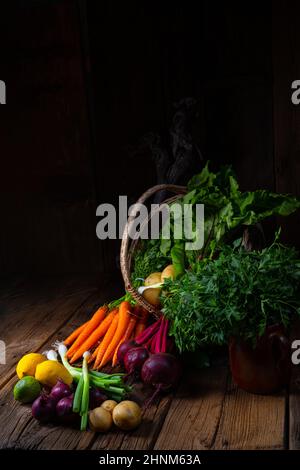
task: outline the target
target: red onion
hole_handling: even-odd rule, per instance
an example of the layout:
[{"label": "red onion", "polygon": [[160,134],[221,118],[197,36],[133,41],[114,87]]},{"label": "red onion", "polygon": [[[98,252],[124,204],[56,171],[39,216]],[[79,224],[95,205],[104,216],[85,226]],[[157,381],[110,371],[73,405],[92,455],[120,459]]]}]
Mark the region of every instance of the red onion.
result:
[{"label": "red onion", "polygon": [[48,422],[52,420],[55,416],[56,403],[56,399],[50,395],[42,394],[33,402],[32,407],[32,414],[34,418],[41,422]]},{"label": "red onion", "polygon": [[144,363],[141,371],[141,375],[142,381],[146,384],[154,386],[156,390],[152,397],[147,401],[146,406],[149,406],[157,394],[162,390],[166,390],[176,385],[179,380],[181,373],[181,365],[176,357],[168,353],[158,353],[150,356]]},{"label": "red onion", "polygon": [[123,366],[124,366],[124,358],[126,353],[131,349],[136,347],[137,345],[135,341],[133,340],[127,340],[129,341],[125,341],[119,346],[117,354],[118,363]]},{"label": "red onion", "polygon": [[89,403],[89,407],[91,410],[100,406],[104,401],[108,399],[108,397],[102,392],[97,388],[93,387],[90,390]]},{"label": "red onion", "polygon": [[56,415],[61,422],[68,423],[73,422],[76,416],[73,412],[73,395],[70,395],[70,396],[60,399],[56,405]]},{"label": "red onion", "polygon": [[139,376],[140,372],[145,361],[148,359],[149,355],[148,350],[144,347],[134,347],[136,348],[129,349],[125,355],[124,359],[124,363],[126,371],[130,374],[134,374],[138,376]]},{"label": "red onion", "polygon": [[55,398],[56,402],[57,402],[63,398],[66,397],[70,396],[72,392],[70,387],[62,381],[61,380],[57,380],[59,381],[54,386],[51,391],[50,395],[54,398]]}]

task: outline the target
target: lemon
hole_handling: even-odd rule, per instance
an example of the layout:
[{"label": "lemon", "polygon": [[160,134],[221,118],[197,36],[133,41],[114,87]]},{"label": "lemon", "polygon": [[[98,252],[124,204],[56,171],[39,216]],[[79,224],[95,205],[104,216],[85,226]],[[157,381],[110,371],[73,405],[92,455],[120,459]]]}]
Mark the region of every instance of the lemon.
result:
[{"label": "lemon", "polygon": [[51,360],[47,360],[37,365],[36,370],[35,377],[39,382],[45,386],[52,387],[56,384],[59,379],[69,386],[72,383],[73,379],[71,375],[68,371],[62,364],[57,361]]},{"label": "lemon", "polygon": [[19,401],[22,403],[31,403],[40,395],[41,389],[40,383],[33,377],[29,376],[25,376],[15,384],[14,391],[13,390],[15,400]]},{"label": "lemon", "polygon": [[18,363],[16,368],[16,372],[19,379],[21,379],[25,376],[35,376],[36,366],[47,359],[44,355],[36,353],[30,353],[23,356]]}]

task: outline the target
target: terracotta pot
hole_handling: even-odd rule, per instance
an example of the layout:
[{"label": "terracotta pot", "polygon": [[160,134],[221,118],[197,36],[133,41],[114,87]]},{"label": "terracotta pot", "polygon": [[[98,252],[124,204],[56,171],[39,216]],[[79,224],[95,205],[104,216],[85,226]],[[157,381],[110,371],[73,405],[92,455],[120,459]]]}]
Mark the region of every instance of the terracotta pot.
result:
[{"label": "terracotta pot", "polygon": [[290,343],[287,335],[282,325],[274,325],[267,328],[265,334],[259,338],[255,348],[248,342],[235,338],[231,338],[229,345],[229,357],[231,370],[234,382],[241,388],[251,393],[266,394],[270,394],[280,390],[289,383],[291,363],[290,352]]}]

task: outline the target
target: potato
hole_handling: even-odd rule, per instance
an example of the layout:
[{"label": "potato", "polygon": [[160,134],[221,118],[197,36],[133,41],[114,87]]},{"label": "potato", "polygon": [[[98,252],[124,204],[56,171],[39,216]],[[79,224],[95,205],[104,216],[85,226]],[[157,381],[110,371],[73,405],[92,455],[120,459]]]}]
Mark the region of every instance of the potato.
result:
[{"label": "potato", "polygon": [[145,279],[144,284],[146,286],[150,286],[154,284],[160,283],[161,281],[161,272],[156,272],[152,273]]},{"label": "potato", "polygon": [[140,406],[136,403],[132,401],[127,400],[121,402],[114,408],[113,413],[113,420],[116,426],[121,429],[126,431],[134,429],[141,423],[142,418],[142,414]]},{"label": "potato", "polygon": [[[143,297],[151,304],[155,306],[159,306],[160,304],[159,295],[160,297],[161,289],[159,288],[148,288],[150,289],[146,289],[143,293]],[[144,286],[149,286],[160,283],[161,281],[161,273],[159,272],[154,272],[147,277],[144,282]]]},{"label": "potato", "polygon": [[112,413],[113,410],[117,404],[117,402],[113,400],[105,400],[101,405],[101,407],[108,411],[108,412]]},{"label": "potato", "polygon": [[159,288],[148,288],[150,289],[146,289],[143,293],[143,296],[147,302],[148,301],[151,305],[155,306],[159,306],[160,305],[160,301],[159,297],[161,292],[161,289]]},{"label": "potato", "polygon": [[175,272],[173,264],[169,264],[162,272],[161,277],[161,282],[164,282],[164,279],[171,278],[173,281],[175,277]]},{"label": "potato", "polygon": [[107,432],[112,426],[113,422],[111,413],[102,407],[98,407],[89,412],[89,425],[91,430],[97,432]]}]

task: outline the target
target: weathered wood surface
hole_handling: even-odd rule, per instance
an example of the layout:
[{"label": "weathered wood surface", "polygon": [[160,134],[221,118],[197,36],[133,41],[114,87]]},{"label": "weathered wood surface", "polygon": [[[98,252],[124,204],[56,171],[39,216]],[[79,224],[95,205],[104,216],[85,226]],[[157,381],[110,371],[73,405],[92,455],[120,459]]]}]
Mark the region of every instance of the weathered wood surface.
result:
[{"label": "weathered wood surface", "polygon": [[[85,321],[100,303],[107,301],[117,293],[115,283],[110,283],[106,280],[102,280],[100,289],[96,289],[95,285],[86,286],[85,283],[71,283],[72,287],[64,287],[58,296],[59,289],[46,288],[35,306],[35,313],[26,317],[26,322],[32,333],[32,342],[28,341],[24,350],[15,352],[17,357],[28,351],[43,351],[50,348],[55,339],[62,339],[68,335],[74,327]],[[82,439],[92,439],[91,435],[80,434],[75,430],[54,426],[40,426],[31,416],[30,407],[17,405],[12,398],[12,388],[17,381],[10,361],[10,372],[4,376],[4,383],[8,381],[1,391],[0,407],[2,416],[8,424],[6,428],[5,435],[0,437],[1,447],[17,448],[79,448]],[[52,313],[51,328],[45,317],[36,324],[37,310]],[[22,308],[22,298],[19,304],[19,312],[27,313]],[[55,305],[51,305],[50,299],[55,297]],[[4,331],[4,340],[9,343]],[[16,334],[16,341],[22,339]],[[16,313],[11,313],[12,321]],[[70,442],[71,447],[67,444]]]},{"label": "weathered wood surface", "polygon": [[[8,424],[4,435],[0,436],[0,446],[4,448],[41,449],[82,449],[90,447],[94,449],[112,449],[119,448],[126,449],[139,448],[148,449],[153,447],[158,433],[169,408],[171,396],[162,397],[157,405],[150,408],[145,414],[142,426],[135,432],[127,434],[114,431],[105,435],[97,436],[93,432],[81,433],[77,430],[54,425],[40,426],[31,416],[30,406],[21,406],[12,400],[12,389],[16,381],[13,369],[12,374],[8,376],[8,382],[1,390],[0,408],[2,417]],[[67,315],[66,307],[62,302],[56,306],[60,312],[60,318],[64,315],[69,318],[67,324],[61,328],[52,328],[53,334],[48,336],[48,341],[36,340],[40,342],[40,347],[35,344],[35,351],[42,351],[51,346],[55,339],[64,339],[77,325],[86,320],[100,303],[113,298],[116,294],[115,282],[108,284],[104,284],[103,290],[97,291],[93,290],[83,303],[79,304],[76,297],[72,296],[73,307],[69,309],[72,315]],[[35,334],[36,338],[42,338],[44,333],[41,326],[41,335]],[[31,316],[27,322],[32,323]],[[41,309],[41,300],[38,305]]]},{"label": "weathered wood surface", "polygon": [[14,367],[19,357],[30,351],[34,351],[43,347],[50,335],[62,326],[72,315],[77,307],[84,302],[87,298],[96,289],[89,284],[80,282],[55,279],[51,281],[35,283],[25,282],[20,285],[17,291],[6,294],[2,299],[0,296],[0,303],[1,339],[6,343],[6,365],[1,366],[0,386],[14,374]]},{"label": "weathered wood surface", "polygon": [[221,366],[208,369],[198,373],[196,376],[190,372],[179,389],[171,403],[170,409],[155,445],[155,449],[179,449],[178,445],[185,449],[199,449],[203,450],[212,448],[216,437],[222,412],[226,389],[226,385],[228,373],[226,367]]},{"label": "weathered wood surface", "polygon": [[[293,392],[289,401],[283,394],[265,397],[249,394],[238,389],[233,385],[226,365],[219,365],[197,372],[187,371],[177,391],[173,394],[163,396],[145,412],[143,424],[133,433],[123,433],[115,429],[101,436],[91,432],[82,433],[75,429],[54,425],[40,425],[32,418],[30,407],[21,405],[13,400],[12,390],[16,380],[14,369],[18,356],[30,350],[43,351],[51,346],[56,339],[62,339],[75,327],[87,319],[99,304],[116,297],[121,291],[117,288],[114,280],[107,280],[96,287],[94,283],[74,281],[40,284],[36,290],[33,284],[18,283],[7,286],[7,290],[0,288],[1,321],[0,336],[8,341],[8,365],[1,369],[0,404],[0,417],[5,426],[0,429],[0,448],[42,449],[129,449],[200,449],[283,449],[290,443],[291,448],[299,448],[299,396]],[[148,393],[138,389],[136,397],[143,396]],[[285,413],[289,402],[291,406],[289,413]],[[290,419],[289,436],[287,424]]]},{"label": "weathered wood surface", "polygon": [[251,394],[239,389],[229,380],[218,430],[214,445],[214,449],[283,449],[285,440],[285,395],[280,394],[268,396],[257,395]]}]

